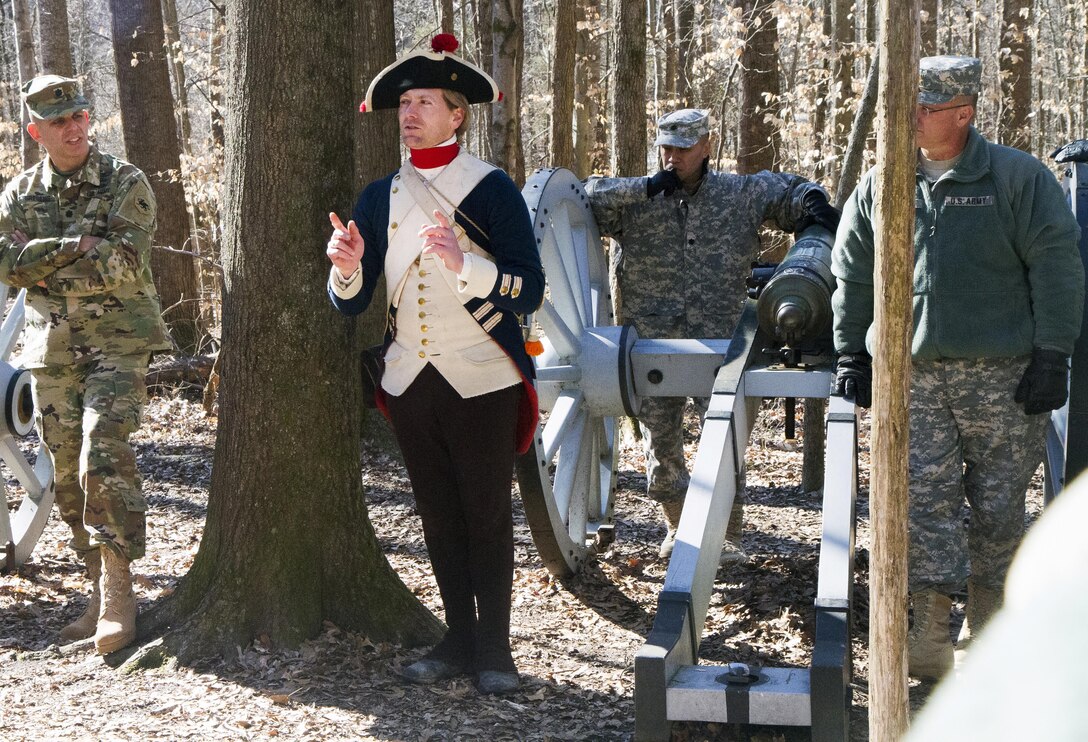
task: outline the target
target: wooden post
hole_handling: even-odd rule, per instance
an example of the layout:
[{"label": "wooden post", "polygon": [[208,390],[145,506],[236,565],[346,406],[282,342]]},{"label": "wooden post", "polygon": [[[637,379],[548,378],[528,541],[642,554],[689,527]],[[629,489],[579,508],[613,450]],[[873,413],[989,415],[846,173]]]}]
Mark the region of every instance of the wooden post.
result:
[{"label": "wooden post", "polygon": [[903,737],[908,725],[906,648],[907,616],[908,406],[909,402],[915,171],[914,115],[918,83],[920,0],[882,0],[878,44],[880,58],[878,107],[877,174],[874,187],[875,281],[875,345],[870,477],[871,549],[870,572],[870,689],[869,738],[875,742],[893,742]]}]

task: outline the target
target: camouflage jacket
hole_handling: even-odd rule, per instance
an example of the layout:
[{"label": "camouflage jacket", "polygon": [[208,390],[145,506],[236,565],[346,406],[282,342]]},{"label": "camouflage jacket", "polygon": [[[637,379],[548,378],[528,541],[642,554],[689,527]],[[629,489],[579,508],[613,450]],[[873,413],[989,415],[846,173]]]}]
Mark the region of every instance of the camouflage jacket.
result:
[{"label": "camouflage jacket", "polygon": [[646,178],[590,178],[585,185],[601,234],[615,238],[622,246],[614,259],[623,322],[646,316],[687,317],[687,323],[705,328],[718,337],[731,337],[746,299],[745,279],[760,250],[759,229],[765,221],[790,232],[805,211],[801,201],[805,193],[820,186],[794,175],[766,172],[743,176],[709,170],[694,196],[679,189],[669,197],[662,194],[646,199]]},{"label": "camouflage jacket", "polygon": [[[26,323],[21,365],[28,368],[79,363],[120,355],[170,348],[150,270],[151,239],[155,225],[155,199],[146,178],[139,168],[92,148],[87,162],[78,172],[67,178],[54,172],[47,158],[15,178],[0,195],[0,281],[26,290]],[[82,235],[103,238],[95,247],[84,253],[78,247]],[[16,240],[14,232],[21,231],[30,239],[24,246]]]}]

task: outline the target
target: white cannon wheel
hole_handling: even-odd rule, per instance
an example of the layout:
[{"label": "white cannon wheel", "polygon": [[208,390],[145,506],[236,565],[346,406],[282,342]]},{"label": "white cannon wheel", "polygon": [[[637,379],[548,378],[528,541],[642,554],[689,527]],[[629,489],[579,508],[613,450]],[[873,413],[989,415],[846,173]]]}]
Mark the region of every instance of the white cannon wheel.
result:
[{"label": "white cannon wheel", "polygon": [[547,282],[546,300],[534,318],[543,331],[544,353],[535,359],[541,410],[548,412],[528,452],[518,460],[517,475],[526,517],[542,561],[552,573],[563,577],[577,571],[594,550],[612,541],[613,508],[616,486],[617,418],[594,411],[580,388],[582,339],[589,328],[614,325],[607,267],[598,232],[585,191],[574,174],[564,169],[544,169],[532,174],[522,192],[529,208]]},{"label": "white cannon wheel", "polygon": [[[52,462],[44,446],[40,445],[33,465],[17,440],[33,431],[34,412],[28,372],[11,366],[9,360],[24,326],[24,289],[9,304],[10,288],[0,283],[0,310],[6,311],[0,330],[0,392],[3,396],[0,426],[0,457],[6,465],[0,484],[5,500],[4,514],[0,518],[0,569],[8,571],[24,563],[29,557],[47,522],[54,498]],[[17,499],[13,507],[8,499]],[[17,483],[18,489],[11,487]]]}]

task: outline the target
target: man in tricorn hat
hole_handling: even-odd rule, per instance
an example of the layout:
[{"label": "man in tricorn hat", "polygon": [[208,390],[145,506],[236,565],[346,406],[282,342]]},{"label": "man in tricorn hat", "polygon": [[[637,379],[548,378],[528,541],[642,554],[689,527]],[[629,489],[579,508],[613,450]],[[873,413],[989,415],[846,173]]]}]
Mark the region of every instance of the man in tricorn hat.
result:
[{"label": "man in tricorn hat", "polygon": [[[600,232],[621,243],[612,263],[621,321],[634,326],[642,338],[729,338],[733,335],[747,296],[745,280],[760,251],[760,226],[769,220],[784,231],[798,232],[815,222],[835,231],[838,215],[819,186],[794,175],[766,172],[742,176],[708,169],[711,150],[709,111],[684,108],[664,115],[658,121],[659,172],[649,177],[610,178],[590,177],[585,185]],[[671,555],[690,477],[683,453],[683,398],[645,398],[638,414],[646,455],[647,495],[661,506],[668,530],[658,553],[664,559]],[[741,544],[743,491],[738,487],[723,546],[722,563],[747,558]],[[708,399],[694,400],[705,414]]]},{"label": "man in tricorn hat", "polygon": [[136,606],[129,563],[145,554],[145,504],[130,438],[146,402],[145,377],[151,352],[169,348],[150,268],[151,240],[155,225],[155,198],[144,174],[133,165],[99,151],[88,139],[89,105],[75,80],[48,74],[29,81],[22,87],[22,98],[30,113],[29,135],[44,148],[48,157],[10,182],[0,197],[0,281],[25,290],[26,324],[21,362],[31,373],[39,432],[55,465],[55,502],[73,534],[70,544],[83,559],[94,586],[85,613],[60,632],[64,641],[93,636],[97,650],[104,654],[127,646],[135,636]]},{"label": "man in tricorn hat", "polygon": [[[1000,605],[1006,573],[1022,534],[1026,487],[1043,456],[1045,426],[1051,412],[1067,400],[1067,364],[1081,325],[1084,274],[1077,247],[1079,228],[1053,175],[1031,154],[987,142],[973,126],[981,79],[981,62],[971,57],[937,56],[922,58],[915,121],[918,161],[915,197],[912,369],[910,397],[909,515],[910,527],[908,581],[915,618],[908,636],[909,674],[923,678],[942,677]],[[835,346],[839,353],[836,391],[866,408],[870,404],[874,300],[874,169],[865,176],[846,205],[833,252],[833,269],[839,284],[833,297]],[[967,582],[967,614],[954,652],[949,633],[951,594]],[[971,506],[970,526],[965,531],[961,511],[964,498]]]},{"label": "man in tricorn hat", "polygon": [[402,141],[411,152],[399,171],[366,186],[346,227],[334,213],[327,254],[332,263],[328,292],[337,310],[354,315],[366,309],[384,273],[389,316],[378,402],[392,423],[408,471],[449,629],[437,647],[402,672],[411,682],[428,683],[473,672],[477,689],[484,694],[510,693],[520,687],[509,639],[513,562],[511,480],[516,452],[526,451],[537,426],[536,397],[530,382],[534,369],[525,349],[518,314],[535,311],[543,300],[544,278],[528,212],[518,189],[505,173],[461,150],[457,137],[468,128],[470,104],[495,102],[501,95],[488,74],[452,54],[458,42],[444,33],[434,38],[431,51],[408,54],[382,71],[371,84],[361,110],[397,108]]}]

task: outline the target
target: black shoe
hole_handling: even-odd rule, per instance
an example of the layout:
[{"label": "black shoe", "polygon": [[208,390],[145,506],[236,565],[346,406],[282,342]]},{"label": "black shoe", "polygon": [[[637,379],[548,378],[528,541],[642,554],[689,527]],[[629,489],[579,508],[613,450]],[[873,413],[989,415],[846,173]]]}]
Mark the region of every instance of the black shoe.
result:
[{"label": "black shoe", "polygon": [[422,684],[430,684],[466,673],[464,666],[437,659],[424,658],[415,662],[400,671],[401,676],[413,683]]},{"label": "black shoe", "polygon": [[481,694],[492,695],[504,695],[514,692],[520,688],[520,679],[517,671],[504,671],[486,670],[478,673],[476,677],[476,688]]}]

